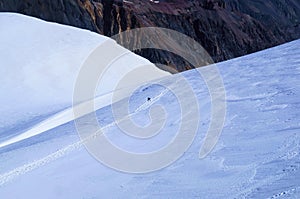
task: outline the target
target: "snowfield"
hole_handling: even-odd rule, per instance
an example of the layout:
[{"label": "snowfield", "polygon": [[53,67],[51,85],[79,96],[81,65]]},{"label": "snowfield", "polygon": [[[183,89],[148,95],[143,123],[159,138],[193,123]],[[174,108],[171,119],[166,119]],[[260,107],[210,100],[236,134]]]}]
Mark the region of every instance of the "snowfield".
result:
[{"label": "snowfield", "polygon": [[[87,152],[78,136],[73,120],[70,116],[70,108],[74,83],[81,65],[91,51],[108,38],[86,31],[66,26],[45,22],[26,16],[8,13],[0,13],[0,104],[0,198],[10,199],[23,198],[129,198],[300,198],[300,192],[300,57],[300,39],[271,49],[217,64],[226,90],[227,113],[225,125],[217,145],[205,159],[199,159],[199,151],[211,120],[209,92],[202,77],[194,70],[171,76],[166,73],[163,81],[180,86],[177,81],[179,76],[184,76],[193,88],[199,104],[201,118],[198,131],[194,142],[181,158],[171,165],[161,170],[145,174],[131,174],[119,172],[105,166],[97,161]],[[178,101],[174,95],[158,85],[150,84],[139,88],[130,98],[130,109],[134,121],[141,126],[149,123],[148,111],[153,104],[162,105],[168,117],[164,127],[159,134],[150,139],[136,140],[122,133],[118,128],[110,106],[100,100],[96,116],[106,135],[113,143],[126,150],[137,152],[149,152],[165,146],[173,137],[180,124],[180,113]],[[121,62],[124,66],[129,63],[149,64],[148,61],[131,53]],[[146,100],[149,96],[154,100],[150,102]],[[108,82],[107,92],[112,88]],[[100,92],[96,94],[101,97],[104,93]],[[186,102],[191,99],[186,94]],[[185,118],[193,122],[195,118]],[[183,88],[182,95],[186,92]]]},{"label": "snowfield", "polygon": [[[100,45],[110,40],[109,38],[84,30],[52,23],[48,23],[41,20],[19,14],[1,13],[0,18],[0,27],[1,31],[0,36],[0,58],[1,62],[0,72],[2,75],[0,81],[0,103],[4,105],[0,107],[1,116],[0,119],[0,132],[4,130],[10,130],[4,128],[14,128],[16,122],[22,122],[27,123],[34,118],[38,118],[42,120],[52,114],[62,110],[72,105],[74,85],[81,66],[91,53]],[[129,53],[116,60],[116,64],[120,69],[118,74],[112,74],[116,71],[108,71],[105,84],[100,85],[106,89],[98,89],[95,95],[100,96],[108,93],[112,91],[118,79],[117,75],[122,76],[127,71],[131,69],[137,68],[141,65],[152,65],[153,70],[162,76],[170,75],[158,69],[147,60],[127,51]],[[121,48],[118,44],[112,43],[113,47]]]}]

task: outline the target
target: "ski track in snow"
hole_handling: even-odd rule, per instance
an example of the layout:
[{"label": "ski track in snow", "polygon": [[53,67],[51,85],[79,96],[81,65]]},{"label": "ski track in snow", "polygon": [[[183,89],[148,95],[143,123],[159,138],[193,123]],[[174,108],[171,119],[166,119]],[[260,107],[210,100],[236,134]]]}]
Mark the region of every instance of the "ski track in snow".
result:
[{"label": "ski track in snow", "polygon": [[[64,156],[75,150],[76,150],[84,146],[84,144],[90,140],[90,139],[94,139],[98,136],[102,136],[104,131],[113,126],[118,124],[120,122],[138,113],[143,110],[145,110],[160,99],[164,95],[169,91],[165,88],[160,94],[152,98],[149,102],[147,101],[140,106],[132,113],[117,121],[115,121],[103,127],[98,131],[87,138],[74,143],[67,146],[55,152],[50,154],[45,157],[40,159],[24,165],[16,168],[10,171],[0,175],[0,186],[2,186],[8,182],[9,182],[19,176],[27,173],[33,170],[43,166]],[[55,119],[56,118],[51,118],[51,121]]]},{"label": "ski track in snow", "polygon": [[[260,169],[262,166],[270,164],[274,161],[291,159],[295,156],[298,155],[300,148],[300,136],[296,134],[295,133],[292,137],[288,137],[284,142],[283,146],[280,147],[278,151],[269,157],[264,160],[263,162],[252,164],[249,165],[247,171],[249,171],[249,169],[254,170],[253,176],[249,179],[247,183],[240,184],[238,192],[233,198],[250,198],[250,195],[256,191],[254,190],[256,190],[266,185],[270,184],[270,182],[274,182],[281,179],[285,176],[291,174],[288,172],[286,173],[284,172],[272,175],[262,180],[255,180],[254,178],[256,177],[257,173],[257,169]],[[275,198],[283,196],[290,192],[294,191],[300,187],[296,187],[298,188],[293,188],[289,190],[284,191],[278,194],[276,194],[268,198]],[[300,169],[300,165],[297,166],[299,167],[292,168],[294,172]],[[282,168],[283,170],[285,169],[286,170],[288,168]],[[239,177],[243,179],[243,176]]]},{"label": "ski track in snow", "polygon": [[275,194],[267,199],[274,199],[286,196],[288,194],[293,194],[293,192],[297,192],[295,191],[300,189],[300,186],[297,187],[293,188],[292,188],[281,192],[277,194]]},{"label": "ski track in snow", "polygon": [[[56,140],[49,139],[44,143],[35,141],[33,136],[40,134],[57,127],[54,122],[59,120],[59,114],[68,113],[66,109],[34,126],[29,130],[36,129],[35,134],[29,134],[27,145],[17,145],[10,152],[1,154],[2,159],[0,179],[0,198],[76,198],[80,197],[91,198],[99,198],[104,195],[110,194],[114,198],[120,198],[130,195],[139,198],[151,198],[155,196],[163,198],[299,198],[300,190],[298,179],[300,175],[300,149],[299,96],[300,92],[299,83],[300,72],[299,61],[299,41],[287,44],[223,63],[219,67],[227,91],[228,115],[224,131],[217,146],[210,156],[202,161],[196,160],[196,153],[203,137],[199,136],[195,142],[182,158],[172,165],[162,171],[143,175],[129,175],[115,172],[101,167],[100,171],[95,171],[100,166],[84,150],[82,154],[73,153],[83,150],[85,144],[96,137],[105,135],[119,137],[117,127],[118,123],[134,115],[142,112],[158,101],[168,103],[173,98],[162,98],[168,91],[163,89],[151,93],[151,100],[147,101],[141,94],[142,102],[138,99],[133,103],[134,107],[130,113],[118,120],[112,120],[110,111],[103,109],[104,116],[109,115],[103,121],[105,125],[98,131],[84,140],[75,140],[67,135],[63,138],[59,133],[73,130],[73,126],[58,127],[53,136]],[[209,121],[209,100],[205,98],[203,107],[204,117],[200,124],[205,128]],[[29,65],[35,63],[46,63],[45,59],[37,60],[33,59],[29,56],[40,57],[28,50],[24,57],[30,61]],[[59,57],[51,55],[50,57],[57,69],[62,69]],[[36,67],[29,67],[29,71],[25,70],[30,80],[33,76],[44,77],[34,73]],[[166,130],[171,131],[180,118],[176,118]],[[70,45],[74,50],[73,54],[77,51],[82,55],[80,48],[74,48],[78,40]],[[57,50],[65,57],[68,57],[67,48]],[[12,66],[24,65],[24,58],[19,57],[21,64],[13,62]],[[188,81],[193,86],[197,85],[197,81],[193,82],[193,72]],[[11,106],[6,111],[20,111],[19,107]],[[69,114],[64,114],[65,120],[62,124],[72,120]],[[20,98],[19,103],[8,101],[8,105],[26,103]],[[49,123],[53,125],[46,128],[41,128],[41,123]],[[17,116],[6,113],[9,117],[2,117],[14,120]],[[81,38],[91,37],[89,34],[82,34],[78,33]],[[175,79],[171,79],[170,84],[180,85]],[[16,88],[9,84],[0,84],[7,88]],[[38,87],[44,92],[46,82]],[[50,103],[61,103],[51,98]],[[58,70],[53,73],[61,75],[62,71]],[[34,44],[44,44],[42,39]],[[8,47],[16,41],[6,43]],[[12,27],[9,20],[9,25],[4,31]],[[61,38],[73,40],[70,36]],[[168,112],[175,116],[173,109]],[[73,30],[67,31],[73,34],[77,31]],[[39,94],[38,99],[42,97],[49,98]],[[33,42],[28,38],[23,41]],[[27,86],[20,90],[27,91]],[[22,96],[17,91],[15,96]],[[37,113],[45,112],[42,108]],[[198,100],[203,96],[197,94]],[[7,50],[3,48],[4,56]],[[63,47],[67,43],[62,41]],[[70,114],[73,109],[68,109]]]}]

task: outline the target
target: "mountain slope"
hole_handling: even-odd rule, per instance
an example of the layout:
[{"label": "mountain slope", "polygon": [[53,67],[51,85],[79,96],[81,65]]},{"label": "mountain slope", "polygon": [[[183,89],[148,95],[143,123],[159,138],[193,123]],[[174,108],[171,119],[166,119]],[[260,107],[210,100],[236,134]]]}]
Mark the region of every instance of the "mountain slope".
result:
[{"label": "mountain slope", "polygon": [[[129,174],[113,170],[99,163],[85,150],[82,142],[78,137],[74,122],[69,122],[38,135],[14,144],[0,148],[0,198],[99,198],[108,196],[116,198],[130,197],[137,198],[278,198],[300,198],[300,189],[298,180],[300,176],[300,133],[299,113],[300,81],[300,39],[287,44],[249,55],[217,64],[218,68],[223,79],[226,91],[227,113],[226,122],[220,139],[213,152],[203,159],[198,158],[199,149],[202,143],[211,118],[209,92],[203,79],[197,71],[206,68],[195,69],[169,77],[164,80],[176,86],[179,77],[184,76],[193,88],[199,104],[201,117],[196,138],[191,146],[182,157],[171,165],[158,171],[145,174]],[[105,128],[104,134],[114,143],[125,150],[132,151],[137,153],[153,151],[165,146],[175,135],[181,118],[180,111],[180,105],[172,93],[168,92],[161,95],[163,89],[158,85],[148,85],[136,91],[129,101],[131,110],[138,110],[132,119],[138,124],[143,125],[151,121],[148,116],[149,109],[153,105],[162,105],[169,117],[159,135],[145,140],[136,140],[129,136],[123,134],[118,127],[118,121],[114,120],[112,111],[110,106],[101,108],[96,112],[99,123]],[[147,96],[159,96],[153,104],[149,104],[143,109],[136,108],[144,103]],[[23,129],[28,123],[14,123],[15,129]],[[90,32],[80,32],[81,37],[89,37]],[[184,100],[189,102],[192,96],[184,95]],[[10,84],[6,84],[5,90],[13,89]],[[194,122],[195,118],[184,118]],[[6,102],[3,106],[8,106],[12,104]],[[186,94],[183,88],[180,93]],[[41,109],[41,114],[45,111]]]},{"label": "mountain slope", "polygon": [[[96,34],[89,31],[79,29],[65,26],[54,23],[49,23],[35,18],[13,13],[0,13],[0,71],[1,75],[0,82],[0,102],[2,105],[0,108],[1,115],[0,120],[0,138],[11,135],[10,131],[15,131],[14,127],[15,123],[28,123],[32,120],[40,121],[41,118],[47,117],[67,107],[72,106],[74,86],[82,66],[89,55],[98,47],[105,44],[108,40],[112,42],[109,46],[114,46],[116,51],[122,48],[107,37]],[[112,70],[107,72],[114,73],[117,69],[119,76],[110,74],[106,75],[106,83],[98,85],[101,89],[95,91],[96,97],[113,91],[120,77],[130,71],[142,66],[146,65],[157,74],[164,76],[169,74],[158,69],[147,60],[134,54],[127,50],[128,53],[114,62],[118,69],[112,67]],[[141,76],[135,79],[135,82],[142,78],[147,79]],[[110,99],[106,98],[106,103]],[[101,60],[101,51],[99,57]]]},{"label": "mountain slope", "polygon": [[[141,27],[164,27],[179,31],[190,36],[200,43],[209,53],[216,63],[217,62],[251,53],[300,38],[300,28],[299,24],[300,18],[300,3],[296,0],[261,0],[255,1],[233,0],[165,0],[156,5],[149,1],[131,0],[124,2],[120,0],[34,0],[12,1],[0,0],[0,11],[4,11],[17,12],[37,17],[46,20],[87,29],[109,36],[113,35],[126,30]],[[150,50],[137,51],[141,55],[154,63],[159,63],[168,64],[180,71],[196,67],[177,56],[164,51]],[[135,40],[139,43],[139,37]]]}]

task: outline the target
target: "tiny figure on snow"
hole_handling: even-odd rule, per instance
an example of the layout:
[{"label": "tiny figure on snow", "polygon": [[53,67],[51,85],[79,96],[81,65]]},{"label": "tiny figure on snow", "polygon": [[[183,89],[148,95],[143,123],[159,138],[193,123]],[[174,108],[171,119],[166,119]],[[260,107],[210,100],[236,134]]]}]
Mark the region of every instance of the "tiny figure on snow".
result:
[{"label": "tiny figure on snow", "polygon": [[150,101],[152,99],[149,97],[148,96],[147,101]]}]

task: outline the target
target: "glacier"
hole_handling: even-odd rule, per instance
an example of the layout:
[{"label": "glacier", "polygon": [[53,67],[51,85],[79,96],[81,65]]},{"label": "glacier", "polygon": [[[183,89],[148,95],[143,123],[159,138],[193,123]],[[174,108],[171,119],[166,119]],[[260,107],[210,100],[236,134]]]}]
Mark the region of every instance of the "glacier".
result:
[{"label": "glacier", "polygon": [[[181,158],[169,166],[160,170],[144,174],[130,174],[116,171],[101,164],[88,153],[78,136],[73,120],[67,121],[36,135],[0,148],[0,198],[122,198],[126,197],[137,198],[300,198],[300,192],[300,100],[300,39],[286,44],[242,57],[216,64],[223,79],[226,94],[227,112],[226,121],[220,138],[214,150],[205,158],[199,159],[198,153],[203,141],[211,119],[209,91],[206,86],[205,82],[197,72],[201,68],[166,77],[165,81],[175,85],[177,76],[184,76],[193,88],[200,108],[199,130],[193,143]],[[0,15],[1,36],[0,42],[1,102],[0,133],[0,143],[4,142],[67,110],[71,104],[72,88],[74,80],[81,64],[91,50],[106,39],[91,32],[41,21],[30,17],[7,13]],[[180,117],[179,105],[174,95],[158,85],[149,84],[139,88],[130,98],[130,111],[140,110],[131,118],[137,123],[143,126],[151,121],[147,114],[154,103],[164,107],[168,119],[160,134],[150,139],[135,140],[119,131],[110,106],[101,107],[96,112],[99,123],[105,127],[105,135],[114,143],[123,149],[138,152],[147,152],[159,149],[172,139],[179,125]],[[156,100],[144,106],[145,99],[150,96]],[[140,59],[148,64],[148,61],[132,54],[129,60]],[[184,100],[189,101],[189,95]],[[35,69],[42,66],[41,70]]]}]

